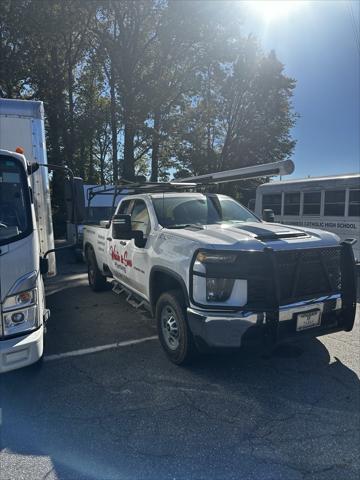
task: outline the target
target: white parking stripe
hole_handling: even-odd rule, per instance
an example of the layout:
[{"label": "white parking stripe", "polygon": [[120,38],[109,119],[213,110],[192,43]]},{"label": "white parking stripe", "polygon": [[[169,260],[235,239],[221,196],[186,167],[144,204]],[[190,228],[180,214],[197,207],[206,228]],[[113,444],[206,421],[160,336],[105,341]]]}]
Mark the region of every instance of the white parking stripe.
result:
[{"label": "white parking stripe", "polygon": [[107,350],[123,347],[129,346],[157,339],[159,338],[156,336],[149,336],[151,337],[146,337],[138,339],[131,340],[100,346],[66,352],[58,354],[49,355],[44,357],[44,361],[50,361],[57,360],[70,357],[74,357],[79,356],[91,354]]}]

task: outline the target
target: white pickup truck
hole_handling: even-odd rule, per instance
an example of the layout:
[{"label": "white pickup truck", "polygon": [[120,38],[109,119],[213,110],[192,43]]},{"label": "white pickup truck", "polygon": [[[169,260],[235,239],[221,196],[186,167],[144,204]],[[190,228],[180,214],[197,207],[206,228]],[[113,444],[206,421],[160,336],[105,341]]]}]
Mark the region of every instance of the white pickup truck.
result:
[{"label": "white pickup truck", "polygon": [[84,226],[84,254],[87,261],[89,283],[94,292],[109,287],[108,278],[112,278],[116,289],[121,286],[140,300],[156,317],[160,341],[169,358],[176,364],[186,363],[196,352],[214,348],[236,348],[247,345],[260,344],[270,347],[286,339],[305,335],[316,336],[342,330],[350,331],[354,323],[356,300],[356,279],[353,254],[350,243],[341,243],[336,235],[323,231],[264,222],[240,204],[225,195],[177,192],[134,194],[121,200],[111,221],[103,222],[101,226]]}]

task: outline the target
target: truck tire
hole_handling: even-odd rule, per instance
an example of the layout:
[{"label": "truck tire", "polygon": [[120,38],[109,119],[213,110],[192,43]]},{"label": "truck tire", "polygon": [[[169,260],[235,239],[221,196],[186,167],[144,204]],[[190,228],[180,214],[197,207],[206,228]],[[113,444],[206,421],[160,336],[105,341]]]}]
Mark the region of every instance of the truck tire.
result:
[{"label": "truck tire", "polygon": [[96,292],[107,290],[110,287],[106,279],[102,274],[98,268],[95,256],[92,250],[89,250],[87,254],[88,278],[89,285],[92,290]]},{"label": "truck tire", "polygon": [[193,337],[186,320],[186,310],[182,292],[179,290],[172,290],[162,294],[159,298],[156,305],[156,316],[158,333],[161,344],[170,360],[177,365],[183,365],[188,363],[193,359],[197,352]]}]

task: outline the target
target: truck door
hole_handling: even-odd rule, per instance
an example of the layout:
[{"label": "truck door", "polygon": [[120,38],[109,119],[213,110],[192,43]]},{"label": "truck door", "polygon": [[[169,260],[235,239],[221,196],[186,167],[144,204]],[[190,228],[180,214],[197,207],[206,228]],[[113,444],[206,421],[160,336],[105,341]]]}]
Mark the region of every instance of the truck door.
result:
[{"label": "truck door", "polygon": [[[147,241],[144,248],[140,248],[135,245],[134,240],[119,240],[111,239],[108,246],[109,250],[110,263],[109,267],[113,274],[114,278],[135,290],[143,295],[146,295],[146,273],[148,270],[148,257],[149,241]],[[121,203],[118,213],[131,214],[132,229],[142,231],[146,240],[148,238],[151,228],[149,213],[145,201],[138,199],[136,200],[128,200]]]},{"label": "truck door", "polygon": [[[119,280],[119,281],[132,286],[128,278],[129,276],[129,271],[131,268],[131,262],[127,261],[128,250],[128,246],[131,240],[125,240],[113,239],[109,235],[107,249],[108,247],[108,266],[112,273],[115,279]],[[122,214],[126,214],[130,213],[134,200],[126,200],[121,203],[118,213]]]},{"label": "truck door", "polygon": [[131,266],[129,269],[129,274],[132,285],[137,291],[143,295],[146,295],[147,287],[147,277],[149,257],[150,240],[149,237],[151,229],[151,223],[148,209],[144,200],[136,199],[131,207],[131,215],[132,229],[135,230],[142,231],[145,239],[146,239],[146,245],[141,248],[136,246],[133,239],[130,241],[126,249],[127,253],[127,259],[131,262]]}]

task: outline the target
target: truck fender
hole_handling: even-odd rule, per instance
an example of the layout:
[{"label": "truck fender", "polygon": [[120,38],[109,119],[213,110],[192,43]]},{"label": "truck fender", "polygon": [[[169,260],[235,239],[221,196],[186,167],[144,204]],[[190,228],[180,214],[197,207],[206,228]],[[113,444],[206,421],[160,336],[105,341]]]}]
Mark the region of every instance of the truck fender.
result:
[{"label": "truck fender", "polygon": [[149,280],[149,289],[150,303],[152,314],[154,314],[157,300],[161,294],[167,291],[175,289],[179,289],[183,292],[184,299],[186,306],[189,306],[189,297],[185,282],[180,275],[173,271],[165,267],[157,266],[151,269]]}]

